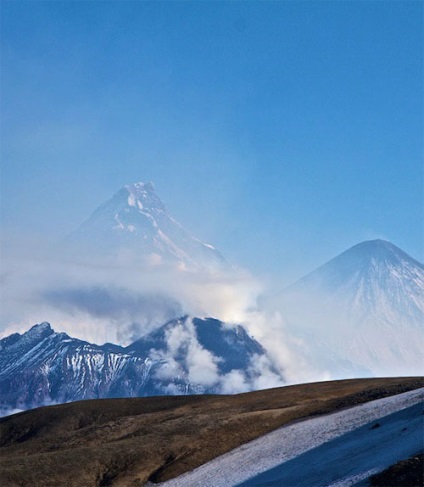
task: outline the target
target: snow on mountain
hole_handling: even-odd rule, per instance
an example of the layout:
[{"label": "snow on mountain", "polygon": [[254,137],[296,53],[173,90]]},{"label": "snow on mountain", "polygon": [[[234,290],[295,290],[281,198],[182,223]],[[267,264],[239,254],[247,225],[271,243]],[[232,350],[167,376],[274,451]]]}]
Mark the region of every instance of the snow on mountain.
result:
[{"label": "snow on mountain", "polygon": [[47,322],[33,327],[23,335],[15,334],[0,341],[0,385],[1,407],[27,409],[50,403],[60,403],[73,400],[106,397],[132,397],[148,386],[149,373],[154,363],[147,357],[140,357],[126,353],[123,348],[109,344],[99,346],[80,340],[72,338],[63,333],[56,333]]},{"label": "snow on mountain", "polygon": [[140,259],[146,264],[154,266],[162,264],[169,264],[192,268],[224,268],[228,265],[220,253],[211,245],[203,242],[192,236],[172,217],[155,191],[152,183],[140,183],[128,184],[121,189],[109,200],[101,206],[74,232],[67,238],[68,245],[91,250],[105,255],[127,257],[134,259]]},{"label": "snow on mountain", "polygon": [[362,242],[349,249],[300,280],[286,290],[281,298],[283,314],[292,333],[303,339],[308,348],[310,357],[317,367],[327,367],[337,378],[358,375],[418,375],[424,372],[422,353],[424,346],[424,265],[415,260],[390,242],[379,240]]},{"label": "snow on mountain", "polygon": [[283,380],[273,368],[260,344],[248,336],[242,326],[231,327],[215,319],[193,319],[186,317],[171,321],[145,337],[125,348],[112,344],[96,345],[55,332],[48,323],[37,324],[24,334],[14,334],[0,340],[0,409],[25,409],[47,404],[68,402],[83,399],[148,396],[153,395],[236,392],[252,390],[264,374],[268,374],[279,385]]}]

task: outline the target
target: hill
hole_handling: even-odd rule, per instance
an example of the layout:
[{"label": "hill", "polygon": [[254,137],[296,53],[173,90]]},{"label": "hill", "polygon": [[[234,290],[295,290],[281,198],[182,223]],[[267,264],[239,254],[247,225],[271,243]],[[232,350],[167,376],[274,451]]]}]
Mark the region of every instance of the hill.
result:
[{"label": "hill", "polygon": [[117,486],[142,485],[148,481],[159,482],[178,476],[236,447],[290,422],[316,415],[320,415],[379,398],[397,394],[424,386],[424,378],[409,378],[361,379],[305,384],[229,396],[178,396],[120,399],[91,400],[40,408],[0,419],[0,455],[1,477],[7,486],[102,486],[113,484]]}]

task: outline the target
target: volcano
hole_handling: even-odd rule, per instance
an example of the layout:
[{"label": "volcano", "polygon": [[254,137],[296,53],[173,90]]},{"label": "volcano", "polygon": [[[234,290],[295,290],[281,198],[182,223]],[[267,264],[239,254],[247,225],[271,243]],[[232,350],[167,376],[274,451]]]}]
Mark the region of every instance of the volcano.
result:
[{"label": "volcano", "polygon": [[419,262],[391,243],[383,240],[374,240],[361,243],[349,249],[301,279],[285,290],[281,299],[287,324],[291,331],[305,342],[309,350],[309,355],[319,368],[325,367],[336,377],[380,375],[416,375],[424,372],[422,353],[424,345],[424,265]]}]

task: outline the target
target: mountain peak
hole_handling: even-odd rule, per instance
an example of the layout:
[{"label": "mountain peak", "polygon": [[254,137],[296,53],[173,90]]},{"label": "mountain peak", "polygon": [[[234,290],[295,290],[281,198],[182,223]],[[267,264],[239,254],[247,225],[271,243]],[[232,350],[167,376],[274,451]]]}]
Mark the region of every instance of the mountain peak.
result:
[{"label": "mountain peak", "polygon": [[68,238],[69,242],[76,243],[86,249],[95,249],[96,255],[103,254],[115,257],[121,255],[132,255],[148,264],[153,266],[170,264],[179,268],[224,268],[228,265],[218,251],[211,246],[190,235],[170,214],[162,201],[157,194],[151,182],[136,182],[124,186],[99,208]]},{"label": "mountain peak", "polygon": [[35,341],[41,340],[55,333],[50,324],[46,322],[41,322],[43,323],[37,324],[35,325],[28,330],[22,337],[29,340],[37,340]]},{"label": "mountain peak", "polygon": [[34,325],[28,332],[28,333],[37,334],[43,334],[47,332],[53,332],[53,330],[48,322],[42,322],[42,323]]},{"label": "mountain peak", "polygon": [[365,241],[355,245],[336,257],[326,265],[333,263],[339,265],[344,264],[349,266],[349,262],[361,263],[367,266],[372,262],[375,264],[387,265],[387,263],[391,263],[391,265],[402,266],[407,262],[416,266],[424,270],[424,265],[414,259],[401,249],[392,243],[388,241],[380,239]]},{"label": "mountain peak", "polygon": [[154,191],[154,186],[152,182],[151,181],[147,182],[143,182],[139,182],[131,183],[124,186],[126,188],[133,191],[143,191],[141,192],[150,191]]},{"label": "mountain peak", "polygon": [[[385,240],[377,239],[361,242],[351,247],[321,266],[292,285],[291,288],[296,288],[300,285],[310,284],[328,287],[343,286],[352,279],[356,280],[365,278],[366,281],[373,281],[381,284],[384,279],[388,278],[392,280],[398,278],[400,274],[404,274],[406,269],[418,269],[421,274],[424,269],[424,265],[414,259],[398,247],[390,242]],[[403,269],[401,273],[399,269]]]},{"label": "mountain peak", "polygon": [[368,240],[361,242],[357,244],[358,246],[377,247],[395,247],[391,242],[383,239],[371,239],[373,240]]},{"label": "mountain peak", "polygon": [[373,240],[359,243],[329,261],[288,288],[283,299],[286,319],[294,333],[314,344],[315,359],[331,369],[335,367],[349,370],[349,374],[384,375],[406,375],[422,370],[422,324],[424,320],[424,265],[414,259],[392,243],[384,240]]},{"label": "mountain peak", "polygon": [[348,251],[356,249],[365,252],[374,253],[379,252],[400,252],[405,253],[401,249],[389,241],[381,239],[375,239],[373,240],[369,240],[361,242],[348,249]]},{"label": "mountain peak", "polygon": [[154,193],[155,195],[155,191],[153,183],[151,182],[143,183],[145,182],[135,182],[137,183],[133,183],[125,185],[123,189],[124,189],[131,195],[135,198],[146,198],[149,194]]},{"label": "mountain peak", "polygon": [[137,182],[135,183],[127,184],[117,193],[113,199],[120,203],[117,205],[126,208],[134,208],[139,211],[156,212],[165,212],[166,210],[165,206],[156,193],[152,182]]}]

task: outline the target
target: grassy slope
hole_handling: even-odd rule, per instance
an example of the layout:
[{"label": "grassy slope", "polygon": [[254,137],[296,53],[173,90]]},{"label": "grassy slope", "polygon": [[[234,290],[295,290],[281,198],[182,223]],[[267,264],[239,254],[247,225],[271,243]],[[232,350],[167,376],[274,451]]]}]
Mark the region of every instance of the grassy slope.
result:
[{"label": "grassy slope", "polygon": [[65,485],[69,486],[138,485],[148,480],[161,481],[174,477],[269,431],[290,422],[313,415],[323,414],[345,407],[424,386],[424,378],[407,378],[361,379],[306,384],[230,396],[193,396],[140,398],[85,401],[36,409],[5,418],[0,421],[0,477],[3,485],[48,486]]}]

